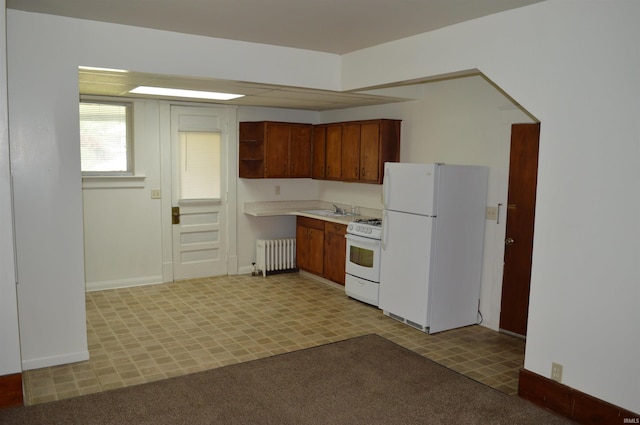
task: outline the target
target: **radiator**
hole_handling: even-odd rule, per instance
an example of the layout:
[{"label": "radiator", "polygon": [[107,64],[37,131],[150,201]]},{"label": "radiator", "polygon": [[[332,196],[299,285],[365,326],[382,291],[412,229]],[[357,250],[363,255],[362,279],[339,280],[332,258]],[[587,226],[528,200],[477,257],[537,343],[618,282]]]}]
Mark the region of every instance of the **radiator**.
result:
[{"label": "radiator", "polygon": [[285,239],[258,239],[256,242],[256,271],[264,276],[271,274],[290,272],[297,271],[296,264],[296,238],[287,238]]}]

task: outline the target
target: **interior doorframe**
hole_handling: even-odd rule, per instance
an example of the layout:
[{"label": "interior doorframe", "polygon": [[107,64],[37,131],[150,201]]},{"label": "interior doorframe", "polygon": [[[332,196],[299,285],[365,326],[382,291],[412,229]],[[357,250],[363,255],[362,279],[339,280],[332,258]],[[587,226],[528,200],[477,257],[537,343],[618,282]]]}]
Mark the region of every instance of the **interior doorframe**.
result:
[{"label": "interior doorframe", "polygon": [[[491,310],[489,327],[499,332],[509,333],[500,329],[500,309],[502,298],[502,287],[504,275],[504,264],[506,229],[506,211],[508,192],[512,125],[518,123],[533,123],[537,122],[528,112],[515,105],[506,105],[499,108],[501,115],[501,140],[505,141],[501,145],[499,161],[501,165],[500,172],[501,176],[498,180],[497,188],[498,217],[493,242],[494,247],[492,285],[490,297],[492,304],[485,307]],[[481,303],[483,298],[481,293]]]},{"label": "interior doorframe", "polygon": [[237,107],[214,104],[167,101],[159,101],[159,108],[160,125],[159,129],[161,173],[161,180],[160,184],[162,193],[161,204],[162,264],[162,274],[163,282],[173,282],[173,238],[171,213],[173,184],[172,171],[173,166],[171,124],[171,106],[192,107],[205,107],[224,108],[227,112],[227,137],[222,139],[227,155],[221,160],[226,161],[226,186],[223,190],[221,196],[226,200],[226,221],[225,225],[227,253],[227,271],[229,275],[238,274],[237,231],[237,198],[238,154],[237,145],[238,136]]}]

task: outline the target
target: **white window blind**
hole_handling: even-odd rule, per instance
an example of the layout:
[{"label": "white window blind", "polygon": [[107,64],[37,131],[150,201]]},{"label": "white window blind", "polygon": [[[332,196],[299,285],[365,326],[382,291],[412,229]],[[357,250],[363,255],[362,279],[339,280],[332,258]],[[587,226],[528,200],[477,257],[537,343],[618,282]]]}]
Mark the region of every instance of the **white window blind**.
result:
[{"label": "white window blind", "polygon": [[106,175],[110,174],[119,175],[126,175],[133,174],[133,158],[130,123],[130,104],[80,102],[80,111],[81,167],[83,173],[90,174]]},{"label": "white window blind", "polygon": [[179,132],[180,142],[180,199],[184,200],[193,199],[219,199],[221,195],[220,172],[220,133],[206,132]]}]

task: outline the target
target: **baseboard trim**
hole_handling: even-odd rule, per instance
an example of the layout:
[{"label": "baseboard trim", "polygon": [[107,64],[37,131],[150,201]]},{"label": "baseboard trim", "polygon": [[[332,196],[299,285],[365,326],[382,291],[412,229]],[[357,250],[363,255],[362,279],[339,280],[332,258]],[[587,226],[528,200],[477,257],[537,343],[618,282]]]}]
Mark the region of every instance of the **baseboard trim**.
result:
[{"label": "baseboard trim", "polygon": [[520,369],[518,395],[523,398],[537,405],[585,425],[640,424],[640,415],[621,408],[562,384],[524,369]]},{"label": "baseboard trim", "polygon": [[85,287],[87,292],[114,289],[158,284],[163,283],[163,278],[159,275],[152,276],[149,276],[106,281],[100,281],[86,282]]},{"label": "baseboard trim", "polygon": [[24,403],[23,396],[22,377],[21,373],[0,376],[0,408],[18,406],[22,406]]}]

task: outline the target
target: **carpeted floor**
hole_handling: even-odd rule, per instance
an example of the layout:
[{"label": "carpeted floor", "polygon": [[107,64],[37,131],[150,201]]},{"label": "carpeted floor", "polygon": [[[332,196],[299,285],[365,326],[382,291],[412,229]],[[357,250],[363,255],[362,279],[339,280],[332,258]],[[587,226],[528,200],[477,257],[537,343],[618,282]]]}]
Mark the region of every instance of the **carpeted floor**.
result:
[{"label": "carpeted floor", "polygon": [[18,424],[156,424],[205,424],[433,424],[573,424],[569,420],[559,417],[517,397],[506,395],[446,368],[377,335],[368,335],[339,342],[142,385],[32,406],[0,410],[0,421],[3,425]]}]

